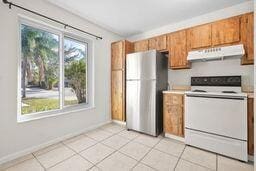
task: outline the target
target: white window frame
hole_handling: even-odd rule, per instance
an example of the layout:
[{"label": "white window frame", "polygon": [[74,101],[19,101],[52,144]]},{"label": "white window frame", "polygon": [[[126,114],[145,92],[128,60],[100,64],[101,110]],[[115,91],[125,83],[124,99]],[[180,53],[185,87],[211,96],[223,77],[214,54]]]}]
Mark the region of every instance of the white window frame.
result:
[{"label": "white window frame", "polygon": [[[87,110],[95,109],[94,98],[94,67],[93,40],[83,35],[78,34],[74,32],[67,31],[67,30],[56,27],[44,22],[37,20],[21,15],[19,15],[18,20],[18,61],[18,70],[17,76],[18,74],[17,89],[17,122],[24,122],[43,118],[66,114]],[[39,112],[22,115],[21,112],[21,106],[22,102],[21,93],[21,63],[22,59],[21,38],[21,24],[52,33],[59,36],[59,79],[60,109]],[[68,106],[64,106],[64,50],[63,46],[65,37],[69,38],[72,40],[77,40],[78,42],[82,42],[87,43],[87,70],[86,74],[87,80],[87,87],[86,85],[87,96],[86,103]]]}]

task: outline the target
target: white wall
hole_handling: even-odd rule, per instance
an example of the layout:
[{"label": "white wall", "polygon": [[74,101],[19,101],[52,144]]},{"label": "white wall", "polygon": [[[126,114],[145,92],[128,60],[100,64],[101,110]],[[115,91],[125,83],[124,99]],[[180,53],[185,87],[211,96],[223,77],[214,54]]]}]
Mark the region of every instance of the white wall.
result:
[{"label": "white wall", "polygon": [[162,34],[168,33],[187,28],[211,22],[230,17],[249,12],[253,11],[253,1],[248,1],[244,3],[243,3],[233,6],[209,13],[196,17],[175,23],[169,24],[162,27],[151,30],[148,31],[141,34],[134,35],[130,37],[127,37],[127,40],[134,41],[146,38],[148,38]]},{"label": "white wall", "polygon": [[241,61],[238,59],[228,59],[230,60],[219,61],[197,62],[192,63],[192,65],[191,69],[179,70],[169,70],[168,73],[168,80],[171,86],[174,85],[190,85],[190,80],[191,76],[214,76],[219,75],[217,76],[234,75],[242,75],[242,85],[244,90],[253,90],[254,78],[253,69],[253,65],[247,66],[243,65],[242,67],[240,64]]},{"label": "white wall", "polygon": [[[190,76],[211,75],[242,75],[244,89],[253,89],[253,65],[241,66],[240,64],[240,60],[226,60],[224,61],[206,62],[192,63],[192,69],[186,70],[169,70],[168,75],[168,80],[171,85],[190,85]],[[168,33],[187,28],[194,26],[211,22],[230,17],[253,11],[253,1],[249,1],[230,7],[206,14],[186,20],[176,23],[171,24],[133,36],[127,38],[128,40],[133,41],[152,37],[158,35]]]},{"label": "white wall", "polygon": [[93,127],[94,126],[110,121],[110,56],[111,42],[116,41],[122,38],[112,33],[107,31],[63,10],[48,3],[42,0],[15,0],[14,2],[47,15],[66,22],[70,24],[96,34],[102,36],[104,40],[94,40],[95,80],[95,104],[96,108],[91,110],[52,117],[23,123],[17,123],[17,76],[18,42],[18,13],[23,14],[41,20],[41,18],[35,16],[17,9],[13,7],[13,9],[9,11],[8,6],[4,5],[1,0],[0,7],[0,19],[1,23],[0,30],[0,86],[0,163],[12,159],[28,152],[32,149],[35,149],[41,145],[52,142],[58,138],[82,131]]}]

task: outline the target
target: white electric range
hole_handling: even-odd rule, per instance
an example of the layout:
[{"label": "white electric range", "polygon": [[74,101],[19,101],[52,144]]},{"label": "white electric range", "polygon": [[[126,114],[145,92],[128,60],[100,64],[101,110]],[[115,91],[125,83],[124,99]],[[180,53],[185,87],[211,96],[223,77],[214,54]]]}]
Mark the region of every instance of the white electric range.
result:
[{"label": "white electric range", "polygon": [[247,146],[247,94],[241,92],[241,76],[217,76],[213,77],[191,77],[191,88],[192,90],[185,93],[185,143],[189,145],[204,149],[224,155],[244,161],[248,161]]}]

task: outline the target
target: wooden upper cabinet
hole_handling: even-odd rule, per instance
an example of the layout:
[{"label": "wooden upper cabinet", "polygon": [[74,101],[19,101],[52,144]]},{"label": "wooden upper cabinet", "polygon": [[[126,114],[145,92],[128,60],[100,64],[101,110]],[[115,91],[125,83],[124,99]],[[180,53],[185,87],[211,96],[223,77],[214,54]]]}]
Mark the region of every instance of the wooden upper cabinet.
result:
[{"label": "wooden upper cabinet", "polygon": [[155,49],[159,51],[166,51],[168,49],[167,42],[167,37],[166,35],[162,35],[160,36],[159,36],[149,39],[149,50]]},{"label": "wooden upper cabinet", "polygon": [[128,53],[132,53],[134,50],[133,43],[132,43],[128,41],[125,40],[121,41],[115,42],[111,44],[111,69],[114,70],[124,70],[125,66],[125,58]]},{"label": "wooden upper cabinet", "polygon": [[231,18],[219,21],[212,23],[212,45],[215,46],[227,44],[232,44],[241,42],[240,41],[240,17],[233,17]]},{"label": "wooden upper cabinet", "polygon": [[124,114],[125,106],[124,108],[125,103],[124,99],[125,95],[124,91],[124,71],[121,70],[111,71],[111,105],[112,115],[112,119],[119,120],[121,121],[124,120]]},{"label": "wooden upper cabinet", "polygon": [[243,43],[245,50],[246,53],[242,59],[242,64],[253,64],[254,62],[254,18],[253,13],[250,13],[242,15],[241,20],[241,42]]},{"label": "wooden upper cabinet", "polygon": [[193,27],[187,30],[187,41],[188,49],[190,50],[203,48],[210,47],[212,44],[212,29],[211,24],[206,24],[204,25]]},{"label": "wooden upper cabinet", "polygon": [[124,65],[124,45],[123,41],[119,41],[119,42],[112,43],[111,48],[111,68],[112,70],[116,70],[123,69]]},{"label": "wooden upper cabinet", "polygon": [[182,31],[175,32],[168,35],[169,53],[169,65],[168,63],[169,68],[176,69],[189,68],[189,63],[187,60],[187,47],[186,34],[186,30],[182,30]]},{"label": "wooden upper cabinet", "polygon": [[149,48],[149,41],[147,40],[140,40],[142,41],[138,41],[134,42],[134,52],[138,52],[147,51]]}]

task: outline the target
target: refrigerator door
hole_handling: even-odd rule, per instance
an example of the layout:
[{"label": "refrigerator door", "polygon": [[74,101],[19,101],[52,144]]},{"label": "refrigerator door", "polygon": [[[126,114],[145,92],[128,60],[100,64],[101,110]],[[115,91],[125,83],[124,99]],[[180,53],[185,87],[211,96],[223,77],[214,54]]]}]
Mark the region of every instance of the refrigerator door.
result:
[{"label": "refrigerator door", "polygon": [[126,98],[126,102],[127,128],[130,129],[156,136],[156,104],[155,106],[156,100],[156,80],[135,80],[133,81],[127,81]]},{"label": "refrigerator door", "polygon": [[135,53],[127,55],[126,66],[126,79],[129,80],[147,80],[156,79],[156,52],[155,50],[151,50],[151,51]]}]

